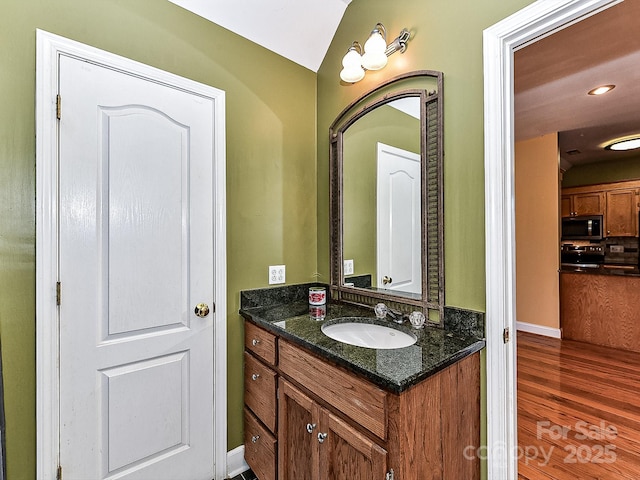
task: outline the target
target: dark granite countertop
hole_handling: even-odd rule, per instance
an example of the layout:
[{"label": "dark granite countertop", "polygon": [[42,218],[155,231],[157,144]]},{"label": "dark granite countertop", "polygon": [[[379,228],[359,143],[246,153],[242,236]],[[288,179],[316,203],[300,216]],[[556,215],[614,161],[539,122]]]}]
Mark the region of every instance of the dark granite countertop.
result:
[{"label": "dark granite countertop", "polygon": [[605,264],[595,268],[587,268],[562,265],[560,272],[573,273],[582,273],[596,275],[610,275],[632,277],[640,277],[640,270],[636,267],[632,265],[610,264]]},{"label": "dark granite countertop", "polygon": [[[310,318],[308,300],[300,300],[300,293],[306,293],[307,285],[301,285],[301,292],[290,292],[278,299],[258,297],[268,289],[243,292],[240,313],[244,318],[286,339],[363,376],[387,391],[399,393],[452,364],[484,348],[486,342],[474,333],[473,327],[453,330],[427,326],[422,329],[414,329],[408,322],[402,325],[393,322],[377,319],[370,308],[355,305],[329,302],[326,307],[326,316],[323,321]],[[354,346],[333,340],[322,333],[321,328],[324,323],[335,323],[337,318],[359,317],[358,321],[383,325],[417,335],[417,342],[409,347],[394,349],[374,349]],[[459,309],[451,313],[457,328],[463,315]],[[257,296],[252,296],[251,292],[259,292]]]}]

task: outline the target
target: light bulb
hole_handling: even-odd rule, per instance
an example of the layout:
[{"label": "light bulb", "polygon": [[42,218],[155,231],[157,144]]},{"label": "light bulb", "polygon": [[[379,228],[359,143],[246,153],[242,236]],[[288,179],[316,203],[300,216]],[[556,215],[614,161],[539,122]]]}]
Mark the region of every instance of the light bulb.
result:
[{"label": "light bulb", "polygon": [[340,73],[340,77],[344,82],[351,83],[355,83],[363,79],[365,75],[365,71],[359,66],[357,67],[344,67]]},{"label": "light bulb", "polygon": [[347,52],[343,58],[342,63],[343,67],[348,68],[361,67],[361,56],[355,48],[351,47]]},{"label": "light bulb", "polygon": [[387,47],[386,42],[381,33],[378,29],[375,29],[364,45],[364,53],[362,57],[362,65],[369,70],[378,70],[387,65],[387,57],[385,52]]},{"label": "light bulb", "polygon": [[355,47],[351,47],[342,59],[343,70],[339,73],[342,80],[348,83],[354,83],[364,79],[365,72],[361,65],[362,58]]}]

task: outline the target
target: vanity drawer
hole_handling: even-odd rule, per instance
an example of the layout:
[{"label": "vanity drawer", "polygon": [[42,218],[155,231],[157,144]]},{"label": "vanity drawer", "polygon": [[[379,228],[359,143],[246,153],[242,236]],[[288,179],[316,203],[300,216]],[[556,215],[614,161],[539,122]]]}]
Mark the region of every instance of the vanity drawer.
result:
[{"label": "vanity drawer", "polygon": [[244,322],[245,330],[245,348],[272,365],[276,365],[277,361],[276,352],[276,336],[257,326],[249,322]]},{"label": "vanity drawer", "polygon": [[331,364],[326,360],[322,360],[291,344],[281,340],[279,344],[279,363],[282,374],[294,379],[306,388],[382,439],[386,439],[387,433],[387,393],[374,385],[361,379],[355,375]]},{"label": "vanity drawer", "polygon": [[273,432],[275,432],[276,426],[276,402],[277,374],[246,351],[244,355],[245,360],[244,373],[245,403],[262,422]]},{"label": "vanity drawer", "polygon": [[265,429],[250,411],[245,408],[244,413],[244,442],[245,450],[244,455],[247,463],[260,480],[276,480],[276,476],[277,454],[276,450],[277,442],[273,435]]}]

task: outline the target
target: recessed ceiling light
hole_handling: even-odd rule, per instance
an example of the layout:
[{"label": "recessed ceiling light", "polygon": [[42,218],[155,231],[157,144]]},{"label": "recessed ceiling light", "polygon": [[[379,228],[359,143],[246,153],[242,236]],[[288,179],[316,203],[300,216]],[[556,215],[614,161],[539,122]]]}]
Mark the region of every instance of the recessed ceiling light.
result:
[{"label": "recessed ceiling light", "polygon": [[640,148],[640,137],[635,137],[633,138],[624,139],[615,141],[604,147],[608,150],[621,151],[631,150],[635,149]]},{"label": "recessed ceiling light", "polygon": [[610,91],[615,88],[615,85],[604,85],[596,87],[588,92],[589,95],[601,95]]}]

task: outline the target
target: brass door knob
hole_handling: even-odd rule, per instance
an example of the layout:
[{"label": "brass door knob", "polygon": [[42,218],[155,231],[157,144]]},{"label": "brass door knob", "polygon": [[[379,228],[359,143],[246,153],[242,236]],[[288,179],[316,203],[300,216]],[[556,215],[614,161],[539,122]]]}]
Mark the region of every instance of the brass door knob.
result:
[{"label": "brass door knob", "polygon": [[199,303],[201,304],[196,305],[194,312],[198,317],[203,318],[207,316],[209,314],[210,310],[208,305],[204,303]]}]

